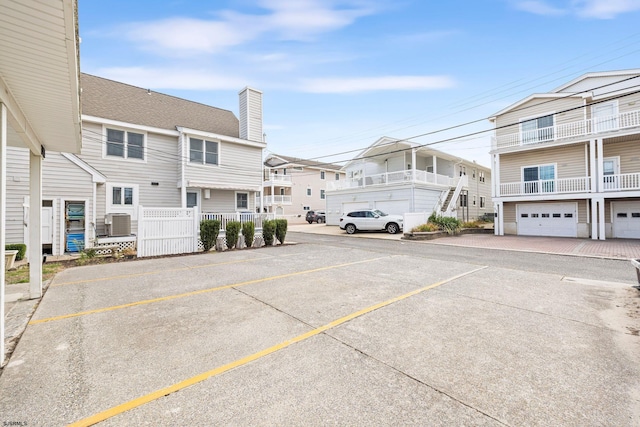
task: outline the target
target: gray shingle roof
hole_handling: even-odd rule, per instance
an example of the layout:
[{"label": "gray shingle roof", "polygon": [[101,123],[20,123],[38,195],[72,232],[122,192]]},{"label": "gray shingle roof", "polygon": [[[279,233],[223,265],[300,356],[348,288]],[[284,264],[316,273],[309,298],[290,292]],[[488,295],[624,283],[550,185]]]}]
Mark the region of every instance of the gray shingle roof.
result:
[{"label": "gray shingle roof", "polygon": [[320,161],[309,160],[286,156],[275,154],[273,154],[264,162],[266,166],[271,167],[279,167],[285,165],[294,165],[312,167],[319,169],[333,170],[337,171],[341,169],[341,166],[334,164],[319,162]]},{"label": "gray shingle roof", "polygon": [[81,91],[82,113],[87,115],[153,127],[174,130],[177,126],[239,138],[239,121],[231,111],[225,110],[172,96],[114,81],[87,74],[81,73]]}]

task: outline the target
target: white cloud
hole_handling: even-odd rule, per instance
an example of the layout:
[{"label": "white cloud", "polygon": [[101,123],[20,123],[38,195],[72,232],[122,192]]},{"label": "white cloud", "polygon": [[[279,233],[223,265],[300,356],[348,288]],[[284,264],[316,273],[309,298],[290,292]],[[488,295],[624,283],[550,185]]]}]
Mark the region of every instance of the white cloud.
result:
[{"label": "white cloud", "polygon": [[125,24],[122,31],[127,38],[146,49],[172,56],[182,56],[206,53],[215,53],[271,35],[279,39],[303,41],[312,39],[320,34],[336,30],[352,24],[357,18],[374,13],[374,9],[362,1],[350,0],[337,1],[333,0],[262,0],[258,4],[268,12],[264,14],[245,14],[227,10],[219,12],[216,18],[211,20],[179,17],[146,22],[138,22]]},{"label": "white cloud", "polygon": [[379,77],[347,78],[329,78],[307,79],[302,81],[301,89],[303,92],[320,93],[349,93],[373,91],[400,90],[424,90],[443,89],[452,87],[456,84],[453,79],[447,76],[381,76]]},{"label": "white cloud", "polygon": [[545,2],[537,0],[528,0],[526,1],[520,1],[515,4],[516,8],[524,11],[539,15],[550,16],[557,16],[566,14],[566,10],[550,5]]},{"label": "white cloud", "polygon": [[637,11],[640,10],[640,0],[575,0],[573,2],[579,16],[590,18],[605,19],[611,19],[620,14]]},{"label": "white cloud", "polygon": [[103,68],[96,71],[97,74],[103,77],[118,81],[145,88],[164,89],[207,90],[220,90],[239,89],[249,84],[247,80],[239,76],[230,76],[217,74],[204,70],[193,70],[137,67],[113,67],[111,68]]}]

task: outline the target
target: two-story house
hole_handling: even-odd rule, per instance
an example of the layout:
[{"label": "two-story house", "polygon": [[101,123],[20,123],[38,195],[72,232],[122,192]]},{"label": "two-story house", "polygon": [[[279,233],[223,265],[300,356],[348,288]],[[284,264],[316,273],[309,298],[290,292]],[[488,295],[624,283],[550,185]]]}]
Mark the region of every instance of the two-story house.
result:
[{"label": "two-story house", "polygon": [[494,181],[493,201],[497,215],[495,231],[496,235],[511,234],[538,236],[562,236],[598,239],[613,238],[640,238],[640,69],[633,70],[589,73],[567,83],[548,93],[534,94],[498,112],[491,119],[495,124],[495,135],[491,154]]},{"label": "two-story house", "polygon": [[[262,187],[262,154],[266,145],[262,140],[262,92],[247,87],[239,93],[240,120],[230,111],[86,74],[81,74],[82,126],[82,151],[78,154],[49,151],[43,165],[43,187],[42,242],[45,251],[55,254],[70,252],[99,243],[129,241],[134,245],[139,207],[199,207],[201,212],[219,212],[256,211],[255,199]],[[19,200],[18,195],[26,194],[29,154],[25,149],[12,149],[8,154],[10,165],[8,191],[15,201],[14,215],[7,219],[7,242],[24,242],[27,231],[23,219],[23,205],[28,206],[28,200]]]},{"label": "two-story house", "polygon": [[345,172],[341,170],[341,166],[333,164],[273,154],[264,159],[264,193],[263,203],[265,212],[270,212],[280,215],[292,215],[304,217],[308,210],[324,210],[326,206],[326,194],[327,182],[344,180]]},{"label": "two-story house", "polygon": [[406,140],[382,137],[342,168],[347,175],[345,180],[327,183],[327,225],[337,225],[342,214],[354,210],[368,208],[375,208],[391,214],[399,214],[419,212],[436,213],[445,216],[453,216],[463,220],[475,219],[493,211],[489,203],[491,191],[491,169],[470,161]]}]

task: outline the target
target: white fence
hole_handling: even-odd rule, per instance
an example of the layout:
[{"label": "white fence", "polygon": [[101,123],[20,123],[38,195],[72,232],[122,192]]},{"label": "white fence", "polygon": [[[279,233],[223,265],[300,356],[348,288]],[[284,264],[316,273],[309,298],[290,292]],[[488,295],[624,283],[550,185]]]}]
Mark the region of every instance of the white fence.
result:
[{"label": "white fence", "polygon": [[200,217],[198,208],[145,208],[139,205],[138,218],[138,234],[137,257],[144,257],[174,254],[191,253],[198,251]]},{"label": "white fence", "polygon": [[201,213],[201,219],[203,220],[207,219],[212,220],[214,219],[220,221],[220,232],[224,234],[228,221],[236,221],[242,224],[246,222],[254,222],[256,230],[262,230],[263,222],[267,220],[275,219],[275,215],[271,213],[241,213],[238,212],[234,213]]}]

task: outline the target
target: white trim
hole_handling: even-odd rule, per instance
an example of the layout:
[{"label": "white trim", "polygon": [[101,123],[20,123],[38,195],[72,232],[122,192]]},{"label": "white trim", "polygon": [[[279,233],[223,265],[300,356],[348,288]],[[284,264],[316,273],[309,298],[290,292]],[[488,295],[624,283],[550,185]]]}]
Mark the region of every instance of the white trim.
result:
[{"label": "white trim", "polygon": [[[102,125],[102,139],[101,143],[102,149],[102,159],[107,160],[112,160],[120,162],[131,162],[145,164],[147,163],[147,158],[148,134],[144,131],[134,132],[130,129],[123,127],[110,126]],[[107,148],[108,144],[107,131],[109,129],[124,132],[125,136],[123,146],[123,157],[107,154]],[[129,132],[143,135],[143,159],[135,158],[128,158],[128,134]]]},{"label": "white trim", "polygon": [[559,92],[581,81],[585,80],[589,78],[600,77],[623,76],[627,75],[630,76],[640,74],[640,69],[630,69],[628,70],[624,70],[601,72],[594,72],[586,73],[555,89],[551,92]]},{"label": "white trim", "polygon": [[[124,213],[129,214],[136,219],[139,202],[139,184],[118,183],[108,182],[106,186],[105,214],[114,213]],[[113,187],[121,187],[123,190],[123,196],[122,204],[116,205],[113,204]],[[124,188],[132,188],[133,196],[132,205],[124,205]]]},{"label": "white trim", "polygon": [[82,121],[84,122],[102,124],[104,128],[104,126],[111,126],[127,128],[146,132],[170,136],[179,136],[180,132],[176,130],[168,130],[163,128],[159,128],[132,123],[114,120],[82,114]]},{"label": "white trim", "polygon": [[[208,139],[201,137],[194,136],[187,134],[187,155],[186,160],[188,166],[203,167],[211,168],[212,167],[218,168],[221,164],[222,152],[222,144],[220,140],[215,138],[210,138]],[[192,138],[197,140],[202,141],[202,162],[198,163],[191,160],[190,148],[191,140]],[[206,142],[211,142],[217,144],[217,163],[206,163]]]},{"label": "white trim", "polygon": [[61,153],[61,155],[92,176],[92,183],[106,183],[106,176],[102,174],[95,169],[87,163],[82,160],[73,154],[65,153]]},{"label": "white trim", "polygon": [[[235,191],[234,194],[235,207],[237,211],[243,210],[247,210],[247,211],[251,210],[251,205],[249,196],[250,192],[246,191]],[[246,194],[247,198],[247,206],[246,208],[238,206],[238,194]]]}]

